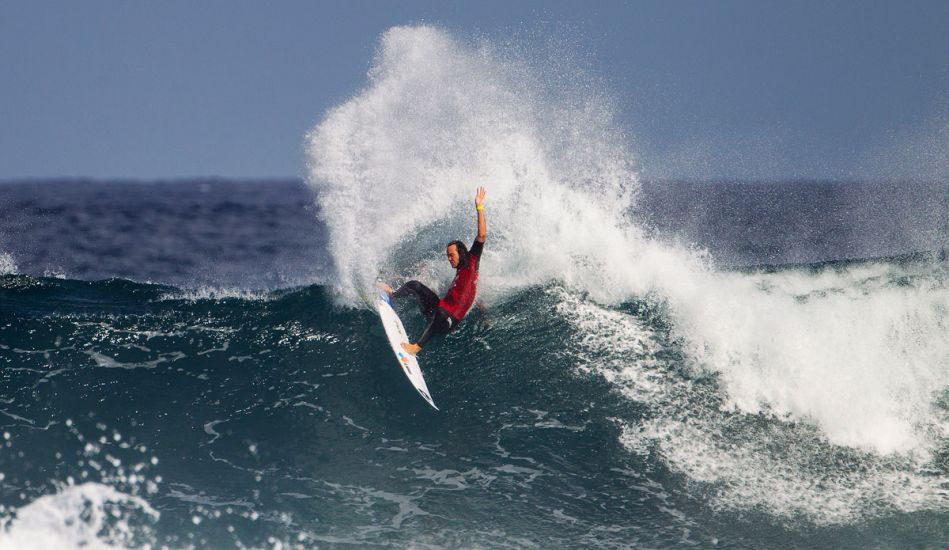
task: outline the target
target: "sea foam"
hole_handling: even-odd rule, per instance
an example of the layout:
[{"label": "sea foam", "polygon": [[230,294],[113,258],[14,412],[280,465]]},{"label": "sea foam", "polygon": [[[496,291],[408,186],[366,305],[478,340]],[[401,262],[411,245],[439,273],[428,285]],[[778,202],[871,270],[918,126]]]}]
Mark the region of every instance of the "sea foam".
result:
[{"label": "sea foam", "polygon": [[104,484],[90,482],[77,485],[64,486],[54,494],[44,495],[16,510],[15,516],[7,518],[0,533],[0,550],[81,548],[88,549],[110,549],[139,546],[134,542],[134,530],[130,525],[130,511],[153,520],[160,516],[142,497],[128,495]]},{"label": "sea foam", "polygon": [[[436,27],[394,27],[383,35],[364,89],[331,111],[307,136],[309,179],[327,228],[337,273],[335,289],[339,303],[355,306],[377,277],[419,276],[415,261],[426,263],[423,273],[436,288],[443,288],[452,275],[442,251],[448,240],[474,236],[474,187],[487,186],[488,237],[478,293],[490,304],[521,288],[554,283],[572,289],[594,304],[610,307],[632,300],[647,300],[662,308],[685,356],[684,369],[716,376],[724,408],[746,415],[766,415],[776,422],[815,425],[828,443],[886,456],[897,454],[920,466],[946,441],[946,412],[937,404],[949,381],[949,334],[945,329],[949,300],[942,267],[928,264],[907,267],[882,262],[839,268],[744,273],[716,270],[713,259],[701,251],[648,238],[628,213],[639,188],[629,138],[616,119],[612,101],[595,79],[582,70],[562,70],[570,61],[512,45],[461,40]],[[601,347],[623,349],[622,342],[599,339]],[[644,368],[631,356],[625,368]],[[650,399],[633,391],[631,399]]]}]

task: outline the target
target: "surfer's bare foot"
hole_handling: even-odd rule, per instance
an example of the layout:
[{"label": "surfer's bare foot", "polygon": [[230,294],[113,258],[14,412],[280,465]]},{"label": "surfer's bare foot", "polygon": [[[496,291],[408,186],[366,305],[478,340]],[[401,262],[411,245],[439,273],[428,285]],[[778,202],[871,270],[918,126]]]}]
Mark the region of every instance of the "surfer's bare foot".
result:
[{"label": "surfer's bare foot", "polygon": [[408,353],[414,356],[421,350],[421,347],[416,344],[402,343],[401,345],[403,349]]},{"label": "surfer's bare foot", "polygon": [[377,287],[381,290],[387,293],[387,295],[392,295],[393,291],[393,290],[390,286],[385,283],[380,281],[381,282],[377,282]]}]

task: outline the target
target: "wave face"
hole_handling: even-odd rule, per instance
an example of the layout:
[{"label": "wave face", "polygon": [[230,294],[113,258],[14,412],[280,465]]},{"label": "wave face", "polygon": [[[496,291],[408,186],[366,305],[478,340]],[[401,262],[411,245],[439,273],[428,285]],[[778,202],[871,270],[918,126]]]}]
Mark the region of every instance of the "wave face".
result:
[{"label": "wave face", "polygon": [[580,76],[562,83],[542,67],[486,44],[470,46],[433,27],[392,28],[383,37],[365,90],[333,111],[309,134],[310,178],[319,199],[337,271],[335,289],[342,304],[356,304],[358,295],[380,274],[414,276],[404,259],[422,257],[429,267],[423,274],[443,283],[450,274],[437,258],[447,240],[474,233],[469,198],[475,185],[486,184],[490,192],[490,241],[485,252],[484,295],[490,301],[514,291],[556,280],[582,292],[598,304],[613,305],[649,296],[663,306],[688,358],[688,368],[717,375],[727,397],[724,405],[747,414],[766,414],[817,424],[831,443],[873,452],[927,455],[941,444],[947,427],[936,403],[948,380],[949,333],[945,332],[947,297],[942,266],[909,269],[885,263],[850,269],[784,273],[730,273],[714,270],[707,256],[647,237],[626,212],[638,184],[607,102]]},{"label": "wave face", "polygon": [[[490,321],[467,323],[456,340],[430,350],[427,376],[445,413],[433,414],[397,369],[375,314],[333,308],[327,288],[314,287],[263,294],[255,298],[183,298],[175,288],[116,280],[96,282],[5,276],[0,287],[4,325],[0,327],[5,451],[0,457],[3,490],[1,548],[152,546],[244,547],[377,545],[457,547],[557,546],[602,542],[613,545],[641,538],[673,544],[684,536],[677,506],[690,504],[665,492],[662,479],[624,450],[611,419],[618,403],[601,381],[575,376],[558,347],[537,352],[535,338],[552,342],[569,337],[571,329],[555,311],[556,289],[528,291],[492,312]],[[411,331],[420,329],[420,321],[406,315]],[[498,340],[490,336],[494,331],[517,336]]]},{"label": "wave face", "polygon": [[[946,539],[946,447],[930,458],[875,452],[833,443],[818,424],[772,413],[749,414],[730,406],[724,376],[698,375],[665,310],[647,298],[608,306],[558,282],[516,291],[466,320],[458,332],[427,349],[422,364],[440,412],[434,413],[399,372],[375,314],[335,307],[332,288],[315,286],[240,297],[198,297],[171,287],[116,280],[93,282],[8,275],[0,279],[3,448],[0,458],[0,548],[157,547],[286,547],[390,545],[444,547],[710,546],[851,547],[938,544]],[[422,329],[420,316],[407,304],[402,312],[411,333]],[[839,270],[872,271],[874,266],[824,267],[836,281]]]}]

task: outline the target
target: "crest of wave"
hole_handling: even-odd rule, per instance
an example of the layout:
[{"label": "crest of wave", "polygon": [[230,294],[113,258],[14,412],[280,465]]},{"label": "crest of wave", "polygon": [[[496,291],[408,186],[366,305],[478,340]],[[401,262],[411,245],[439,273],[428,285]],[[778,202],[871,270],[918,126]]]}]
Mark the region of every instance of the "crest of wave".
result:
[{"label": "crest of wave", "polygon": [[309,183],[315,190],[337,272],[334,286],[339,304],[354,305],[379,274],[390,274],[408,261],[434,257],[435,277],[446,282],[452,276],[443,255],[446,242],[457,237],[469,242],[476,230],[472,197],[476,186],[487,186],[488,242],[483,263],[480,295],[489,300],[510,290],[555,280],[577,288],[599,303],[618,303],[631,297],[656,296],[665,301],[677,332],[695,365],[718,373],[732,407],[751,413],[766,411],[818,424],[831,442],[888,453],[928,449],[946,433],[934,404],[934,392],[945,386],[949,339],[944,333],[949,296],[938,279],[918,286],[891,285],[887,265],[867,275],[856,271],[764,276],[713,271],[702,256],[645,238],[626,214],[638,187],[625,136],[614,121],[612,103],[576,64],[552,55],[539,61],[516,48],[461,42],[438,28],[420,26],[391,28],[382,37],[364,90],[331,111],[307,136]]}]

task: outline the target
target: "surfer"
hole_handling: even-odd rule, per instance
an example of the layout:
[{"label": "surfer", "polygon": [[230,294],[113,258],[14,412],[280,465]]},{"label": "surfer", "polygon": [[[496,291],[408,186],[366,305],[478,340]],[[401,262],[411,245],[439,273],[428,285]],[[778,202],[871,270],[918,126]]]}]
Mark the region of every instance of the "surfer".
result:
[{"label": "surfer", "polygon": [[475,201],[477,216],[477,237],[469,250],[462,241],[455,240],[449,243],[446,248],[447,258],[452,267],[456,269],[456,274],[444,298],[440,299],[436,293],[420,282],[415,280],[408,281],[394,292],[386,283],[379,282],[378,287],[394,298],[401,298],[411,294],[416,297],[421,313],[428,319],[429,323],[416,343],[402,343],[402,349],[415,356],[436,334],[447,334],[456,329],[472,305],[476,295],[479,264],[486,236],[486,222],[484,212],[484,201],[486,193],[484,187],[479,187],[476,192]]}]

